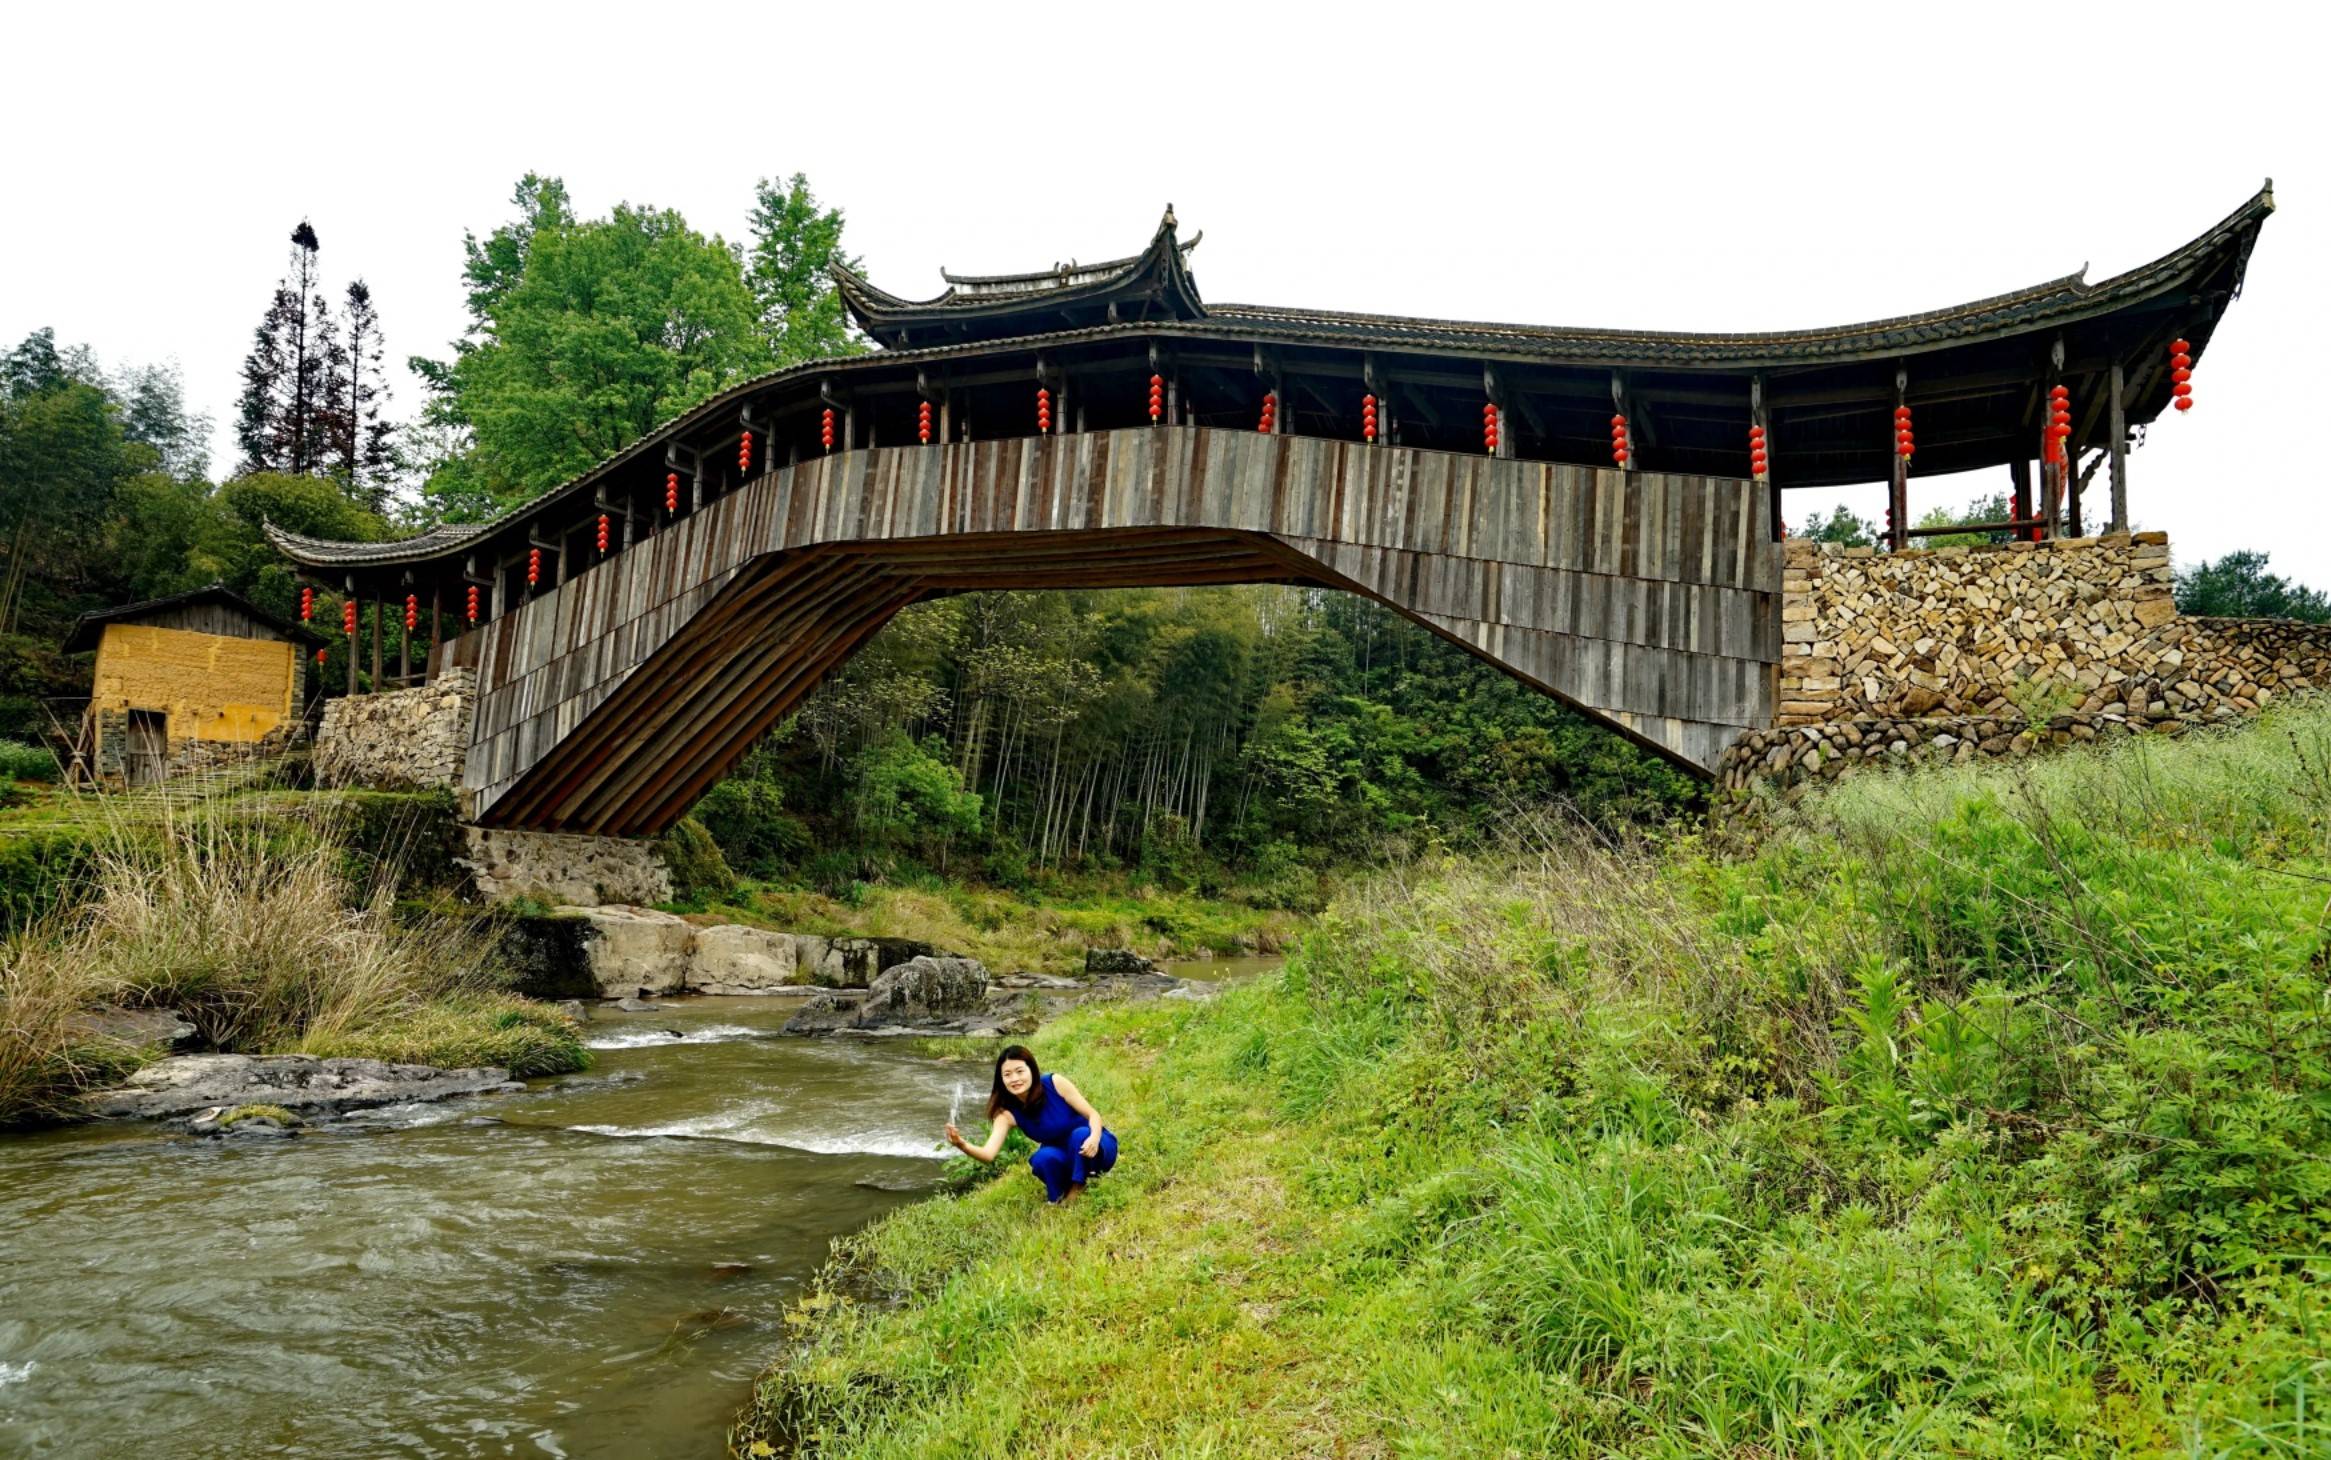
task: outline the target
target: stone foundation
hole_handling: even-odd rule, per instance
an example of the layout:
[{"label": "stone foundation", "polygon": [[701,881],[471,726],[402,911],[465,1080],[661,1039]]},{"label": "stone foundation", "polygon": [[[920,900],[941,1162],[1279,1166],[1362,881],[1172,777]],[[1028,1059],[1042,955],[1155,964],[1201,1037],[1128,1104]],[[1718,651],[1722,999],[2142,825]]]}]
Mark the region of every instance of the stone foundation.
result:
[{"label": "stone foundation", "polygon": [[1790,541],[1784,559],[1783,640],[1775,724],[1785,727],[1871,719],[1926,719],[2003,714],[2042,721],[2066,713],[2152,721],[2254,712],[2277,695],[2331,686],[2331,627],[2267,620],[2185,619],[2175,609],[2166,534],[2139,535],[1878,554],[1875,550]]},{"label": "stone foundation", "polygon": [[402,790],[460,786],[476,701],[474,669],[450,669],[428,685],[376,694],[343,697],[328,701],[315,742],[314,766],[318,785]]},{"label": "stone foundation", "polygon": [[1735,802],[1753,787],[1785,792],[1815,781],[1828,781],[1867,767],[1956,764],[1978,759],[2009,759],[2134,734],[2178,735],[2198,725],[2234,719],[2238,712],[2228,708],[2207,720],[2171,717],[2130,719],[2124,715],[2066,713],[2036,723],[2015,715],[1910,719],[1868,718],[1786,727],[1745,734],[1727,751],[1718,768],[1717,784]]},{"label": "stone foundation", "polygon": [[670,871],[653,842],[586,835],[534,832],[463,826],[464,866],[470,871],[480,896],[489,903],[525,896],[556,905],[650,904],[672,900],[674,892]]}]

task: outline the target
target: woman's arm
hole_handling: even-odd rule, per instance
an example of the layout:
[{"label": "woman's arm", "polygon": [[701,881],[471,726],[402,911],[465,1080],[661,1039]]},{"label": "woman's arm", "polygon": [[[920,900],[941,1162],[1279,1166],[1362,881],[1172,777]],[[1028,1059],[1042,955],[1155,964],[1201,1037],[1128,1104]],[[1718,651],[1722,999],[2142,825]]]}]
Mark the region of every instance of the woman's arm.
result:
[{"label": "woman's arm", "polygon": [[1056,1074],[1053,1078],[1055,1090],[1084,1120],[1089,1129],[1089,1134],[1081,1149],[1081,1154],[1088,1157],[1096,1155],[1104,1128],[1102,1118],[1068,1077]]},{"label": "woman's arm", "polygon": [[1010,1112],[1005,1110],[993,1118],[989,1140],[984,1145],[975,1147],[968,1144],[955,1125],[951,1123],[946,1126],[946,1139],[964,1154],[984,1163],[991,1163],[1000,1151],[1009,1130],[1015,1122]]}]

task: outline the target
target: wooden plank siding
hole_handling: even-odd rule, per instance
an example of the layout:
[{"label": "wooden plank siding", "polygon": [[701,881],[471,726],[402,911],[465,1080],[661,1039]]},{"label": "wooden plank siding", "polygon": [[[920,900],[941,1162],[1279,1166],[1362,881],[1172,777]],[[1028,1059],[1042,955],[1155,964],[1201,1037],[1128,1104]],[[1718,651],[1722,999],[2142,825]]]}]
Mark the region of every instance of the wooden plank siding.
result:
[{"label": "wooden plank siding", "polygon": [[1772,723],[1780,570],[1765,494],[1747,481],[1610,470],[1223,429],[1168,427],[843,452],[771,471],[440,648],[436,667],[475,665],[480,696],[464,787],[482,823],[639,836],[661,831],[805,693],[904,606],[935,594],[991,588],[1274,581],[1320,584],[1364,593],[1680,763],[1705,772],[1739,731]]}]

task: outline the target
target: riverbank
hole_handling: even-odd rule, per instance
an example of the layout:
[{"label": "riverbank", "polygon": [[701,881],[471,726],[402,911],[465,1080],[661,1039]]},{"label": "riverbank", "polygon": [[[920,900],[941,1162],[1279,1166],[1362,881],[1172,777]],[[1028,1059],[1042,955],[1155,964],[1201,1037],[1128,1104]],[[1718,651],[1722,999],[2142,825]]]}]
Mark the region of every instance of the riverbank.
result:
[{"label": "riverbank", "polygon": [[1548,835],[1509,859],[1442,864],[1352,890],[1304,944],[1285,973],[1204,1003],[1078,1010],[1040,1033],[1039,1056],[1076,1077],[1124,1138],[1120,1167],[1071,1209],[1045,1210],[1023,1168],[960,1174],[964,1193],[907,1208],[845,1243],[730,1438],[732,1454],[879,1458],[967,1453],[1473,1456],[2321,1454],[2329,1447],[2325,1225],[2331,1222],[2331,1023],[2322,1012],[2331,853],[2331,708],[2308,707],[2174,745],[2137,743],[2020,766],[1858,780],[1810,800],[1750,849],[1721,853],[1691,838],[1621,851]]}]

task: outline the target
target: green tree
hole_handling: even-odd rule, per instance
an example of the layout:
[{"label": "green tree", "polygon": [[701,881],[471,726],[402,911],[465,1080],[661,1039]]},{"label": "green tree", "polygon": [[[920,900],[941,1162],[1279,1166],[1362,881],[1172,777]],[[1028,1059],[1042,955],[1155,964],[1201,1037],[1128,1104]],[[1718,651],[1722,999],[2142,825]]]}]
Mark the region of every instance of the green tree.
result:
[{"label": "green tree", "polygon": [[564,190],[534,179],[537,210],[525,223],[471,248],[472,303],[480,326],[450,364],[431,364],[423,372],[437,389],[436,419],[466,427],[473,443],[434,472],[427,491],[448,516],[522,501],[588,467],[763,364],[754,306],[736,252],[718,238],[696,233],[677,212],[618,205],[607,219],[563,222]]},{"label": "green tree", "polygon": [[2266,571],[2270,555],[2256,551],[2237,551],[2176,574],[2173,593],[2179,611],[2186,615],[2217,617],[2276,617],[2315,623],[2331,622],[2331,596]]},{"label": "green tree", "polygon": [[1858,516],[1841,503],[1825,519],[1817,514],[1809,515],[1802,531],[1794,535],[1810,541],[1847,546],[1871,546],[1877,542],[1878,528],[1876,523]]},{"label": "green tree", "polygon": [[[2011,500],[2004,491],[1972,500],[1959,509],[1935,508],[1918,518],[1915,525],[1921,529],[1946,528],[2010,520],[2014,517]],[[2012,540],[2012,533],[2006,529],[1976,532],[1942,533],[1918,539],[1919,545],[1926,547],[1968,546],[1999,544]]]},{"label": "green tree", "polygon": [[820,208],[805,176],[798,172],[781,182],[763,177],[756,185],[747,275],[758,312],[759,328],[774,368],[784,368],[811,360],[863,352],[865,344],[851,335],[843,304],[829,272],[835,263],[855,268],[858,261],[840,251],[845,218],[839,208]]},{"label": "green tree", "polygon": [[305,218],[291,233],[291,262],[254,334],[253,346],[243,365],[244,390],[239,400],[238,440],[244,452],[244,471],[318,472],[328,465],[332,413],[339,391],[335,371],[344,362],[319,269],[320,238]]}]

